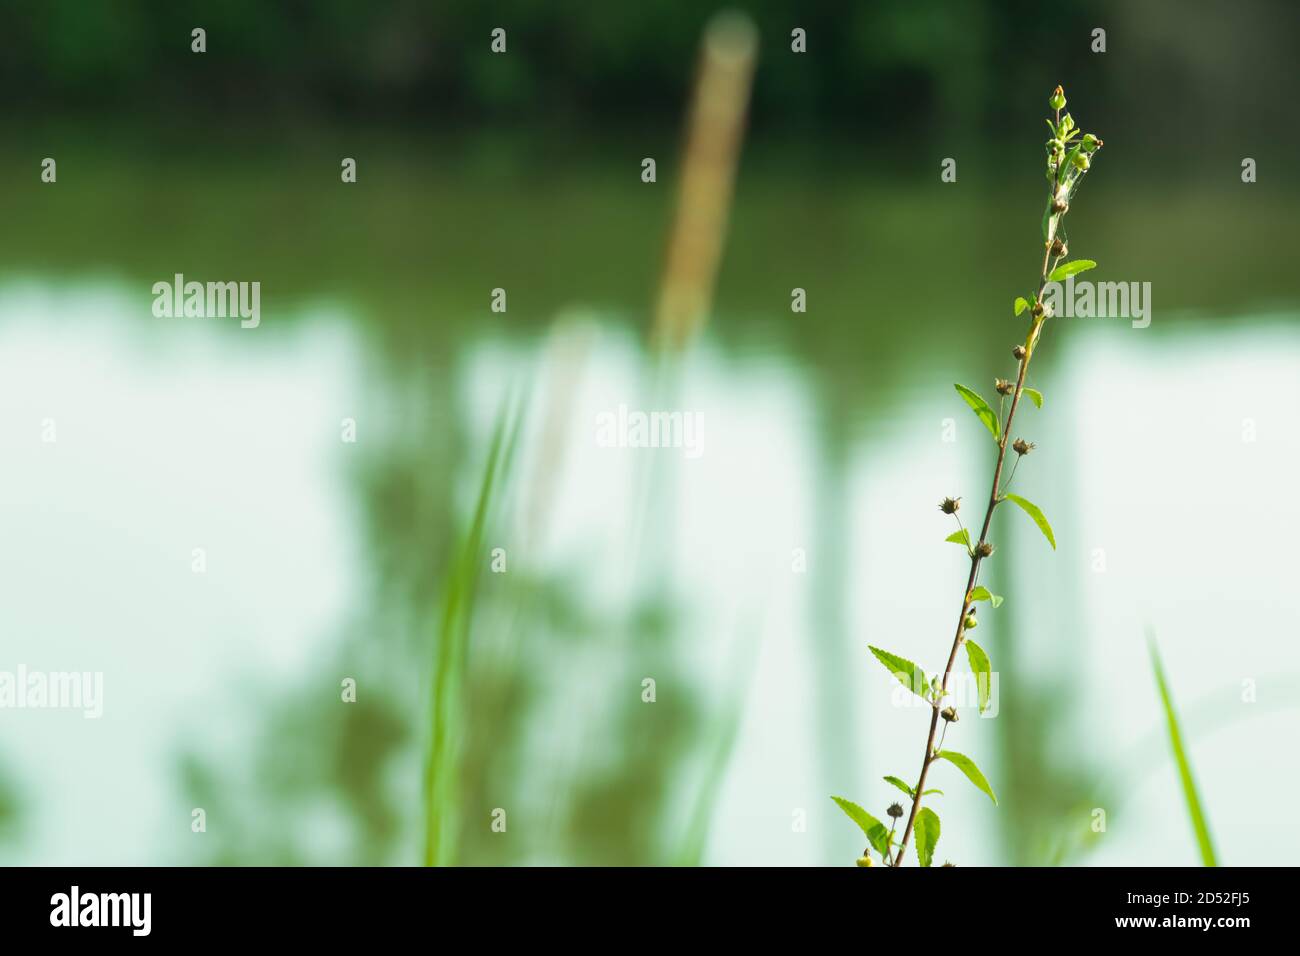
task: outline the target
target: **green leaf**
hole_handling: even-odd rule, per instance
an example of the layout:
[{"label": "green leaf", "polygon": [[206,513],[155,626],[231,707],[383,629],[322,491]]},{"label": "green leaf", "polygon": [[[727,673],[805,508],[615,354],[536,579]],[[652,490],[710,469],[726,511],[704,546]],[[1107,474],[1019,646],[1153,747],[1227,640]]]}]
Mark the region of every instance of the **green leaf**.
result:
[{"label": "green leaf", "polygon": [[974,391],[960,384],[954,384],[956,390],[986,426],[996,441],[1000,436],[1000,428],[998,418],[986,401]]},{"label": "green leaf", "polygon": [[991,662],[985,651],[975,642],[967,638],[965,642],[970,666],[976,677],[980,712],[983,713],[986,709],[989,701],[991,689]]},{"label": "green leaf", "polygon": [[940,819],[929,807],[920,809],[915,823],[916,847],[921,867],[931,867],[933,854],[940,835]]},{"label": "green leaf", "polygon": [[1004,600],[1002,596],[994,594],[982,586],[973,589],[970,593],[970,600],[974,602],[983,601],[989,601],[994,609],[998,607]]},{"label": "green leaf", "polygon": [[888,829],[878,820],[868,813],[860,806],[848,800],[834,795],[832,798],[845,814],[857,824],[866,836],[870,845],[884,856],[889,855]]},{"label": "green leaf", "polygon": [[926,796],[931,794],[935,794],[944,795],[944,791],[937,789],[931,789],[923,792],[922,796]]},{"label": "green leaf", "polygon": [[1094,260],[1079,259],[1059,265],[1053,270],[1048,279],[1049,282],[1058,282],[1070,276],[1095,268],[1097,264]]},{"label": "green leaf", "polygon": [[1184,796],[1203,863],[1208,867],[1217,866],[1213,844],[1186,752],[1184,748],[1178,722],[1153,635],[1147,634],[1153,669],[1160,694],[1170,739],[1171,749],[1177,765]]},{"label": "green leaf", "polygon": [[965,755],[947,750],[938,752],[937,758],[948,760],[961,770],[975,786],[987,794],[996,806],[997,799],[986,778],[973,761]]},{"label": "green leaf", "polygon": [[1027,387],[1022,389],[1024,394],[1028,395],[1037,407],[1041,409],[1043,404],[1043,395],[1039,390]]},{"label": "green leaf", "polygon": [[871,652],[903,685],[913,692],[924,698],[924,693],[928,682],[922,669],[910,661],[873,646],[868,646]]},{"label": "green leaf", "polygon": [[1052,528],[1040,508],[1023,497],[1009,493],[1004,495],[1004,499],[1015,503],[1031,517],[1045,536],[1055,551],[1056,545]]},{"label": "green leaf", "polygon": [[1014,304],[1014,314],[1018,316],[1031,307],[1030,302],[1023,297],[1016,297]]},{"label": "green leaf", "polygon": [[945,538],[945,541],[964,545],[969,552],[971,546],[968,532],[965,528],[955,532]]},{"label": "green leaf", "polygon": [[913,797],[914,792],[910,786],[909,786],[899,778],[895,776],[887,775],[883,779],[898,788],[910,797]]}]

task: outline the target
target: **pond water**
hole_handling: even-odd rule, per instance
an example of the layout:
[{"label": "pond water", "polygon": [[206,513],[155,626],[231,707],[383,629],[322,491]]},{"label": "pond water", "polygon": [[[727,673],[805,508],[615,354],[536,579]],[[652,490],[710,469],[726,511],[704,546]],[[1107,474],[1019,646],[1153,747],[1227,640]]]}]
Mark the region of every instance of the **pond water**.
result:
[{"label": "pond water", "polygon": [[[431,170],[395,149],[348,195],[284,158],[258,174],[238,165],[190,190],[184,165],[155,182],[120,156],[52,199],[16,194],[12,206],[30,241],[10,244],[0,286],[0,435],[5,451],[0,533],[0,667],[104,673],[103,717],[67,710],[4,710],[0,751],[6,863],[419,862],[431,661],[449,570],[472,512],[494,425],[513,398],[521,412],[520,443],[492,508],[471,632],[460,851],[463,862],[826,864],[851,861],[861,839],[827,797],[842,793],[880,814],[891,797],[881,775],[915,776],[928,715],[896,698],[868,643],[939,668],[966,563],[936,502],[957,493],[972,513],[986,491],[994,444],[950,386],[1012,373],[1010,301],[1034,265],[1035,213],[1023,202],[1028,234],[991,217],[1018,183],[971,189],[953,203],[927,184],[884,190],[874,180],[763,161],[741,183],[715,317],[665,385],[643,344],[668,196],[635,189],[606,166],[537,186],[514,179],[512,160]],[[1287,632],[1298,562],[1288,538],[1300,511],[1290,486],[1300,455],[1298,281],[1239,240],[1282,214],[1223,203],[1216,273],[1195,267],[1209,252],[1177,236],[1155,251],[1122,224],[1152,195],[1107,196],[1072,228],[1119,281],[1153,282],[1152,325],[1076,317],[1053,323],[1032,376],[1047,402],[1019,413],[1016,428],[1038,444],[1015,481],[1053,520],[1055,552],[1022,513],[996,517],[990,587],[1007,598],[978,631],[999,673],[996,717],[966,716],[954,733],[999,790],[999,809],[952,772],[942,780],[943,856],[962,862],[1196,862],[1165,741],[1143,634],[1157,635],[1223,860],[1274,863],[1300,846],[1300,829],[1232,812],[1244,781],[1269,766],[1269,788],[1288,793],[1297,772],[1274,759],[1300,696],[1300,661]],[[261,324],[153,316],[151,286],[180,272],[200,280],[262,282]],[[698,430],[694,448],[607,447],[599,422],[620,410],[689,412]],[[936,228],[950,252],[944,276],[931,276]],[[148,230],[134,218],[142,207],[168,209]],[[494,287],[509,289],[508,312],[489,311]],[[808,312],[789,312],[793,287],[808,290]],[[490,830],[495,808],[510,815],[506,834]]]}]

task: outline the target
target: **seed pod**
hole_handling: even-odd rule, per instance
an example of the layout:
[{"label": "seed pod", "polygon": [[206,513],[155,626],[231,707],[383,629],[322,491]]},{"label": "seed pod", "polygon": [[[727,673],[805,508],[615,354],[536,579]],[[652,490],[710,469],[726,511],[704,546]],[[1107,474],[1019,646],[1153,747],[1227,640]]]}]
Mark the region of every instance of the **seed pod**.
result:
[{"label": "seed pod", "polygon": [[988,542],[980,542],[976,548],[976,553],[982,557],[990,557],[994,551],[994,546]]},{"label": "seed pod", "polygon": [[1015,387],[1013,383],[1004,379],[995,379],[995,389],[998,394],[1005,396],[1010,394],[1014,391]]},{"label": "seed pod", "polygon": [[964,629],[968,630],[976,628],[978,625],[978,621],[974,615],[968,615],[964,620],[963,625]]},{"label": "seed pod", "polygon": [[865,855],[856,859],[856,865],[859,867],[872,867],[875,865],[872,859],[869,856]]},{"label": "seed pod", "polygon": [[894,802],[887,808],[887,815],[895,819],[901,818],[904,812],[902,807],[899,803]]},{"label": "seed pod", "polygon": [[939,508],[943,513],[951,515],[956,513],[959,509],[960,505],[960,498],[945,497],[941,502]]},{"label": "seed pod", "polygon": [[941,711],[941,717],[947,722],[951,723],[959,721],[959,716],[954,707],[950,706]]},{"label": "seed pod", "polygon": [[1012,355],[1017,360],[1023,360],[1026,354],[1026,351],[1023,345],[1018,344],[1013,347]]},{"label": "seed pod", "polygon": [[1018,455],[1023,456],[1032,451],[1037,445],[1032,442],[1028,442],[1021,438],[1017,438],[1012,445],[1013,449]]},{"label": "seed pod", "polygon": [[1049,105],[1054,111],[1058,111],[1066,106],[1066,99],[1062,87],[1058,85],[1053,92],[1049,100]]},{"label": "seed pod", "polygon": [[1071,160],[1074,166],[1080,170],[1088,170],[1090,163],[1089,157],[1082,151],[1073,153]]},{"label": "seed pod", "polygon": [[1059,238],[1055,238],[1052,243],[1051,248],[1051,255],[1057,258],[1065,256],[1068,252],[1068,245]]}]

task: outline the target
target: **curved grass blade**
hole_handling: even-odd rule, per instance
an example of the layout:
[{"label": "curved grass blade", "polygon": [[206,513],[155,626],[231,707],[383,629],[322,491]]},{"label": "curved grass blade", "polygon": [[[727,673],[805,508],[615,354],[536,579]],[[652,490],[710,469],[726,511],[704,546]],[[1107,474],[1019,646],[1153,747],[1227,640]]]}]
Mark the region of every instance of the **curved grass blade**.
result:
[{"label": "curved grass blade", "polygon": [[1182,737],[1153,634],[1148,633],[1148,643],[1154,674],[1158,686],[1169,734],[1171,748],[1178,770],[1182,788],[1203,864],[1208,867],[1218,866],[1211,836],[1187,755],[1182,742]]}]

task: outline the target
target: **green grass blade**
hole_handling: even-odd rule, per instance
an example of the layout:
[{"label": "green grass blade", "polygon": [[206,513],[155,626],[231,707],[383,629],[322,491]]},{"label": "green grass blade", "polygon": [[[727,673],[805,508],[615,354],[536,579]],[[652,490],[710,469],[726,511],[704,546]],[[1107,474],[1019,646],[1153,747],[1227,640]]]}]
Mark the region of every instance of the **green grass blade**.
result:
[{"label": "green grass blade", "polygon": [[1203,863],[1209,867],[1217,866],[1215,851],[1190,764],[1182,742],[1182,736],[1153,634],[1147,634],[1153,669],[1160,694],[1169,733],[1171,747],[1178,769],[1184,796]]},{"label": "green grass blade", "polygon": [[450,866],[455,860],[455,836],[458,823],[458,745],[462,732],[463,714],[460,702],[475,594],[483,560],[482,547],[488,516],[501,478],[511,458],[519,427],[519,415],[511,413],[509,403],[498,417],[471,524],[450,569],[444,595],[434,665],[429,744],[426,760],[425,801],[426,805],[424,863],[428,866]]}]

